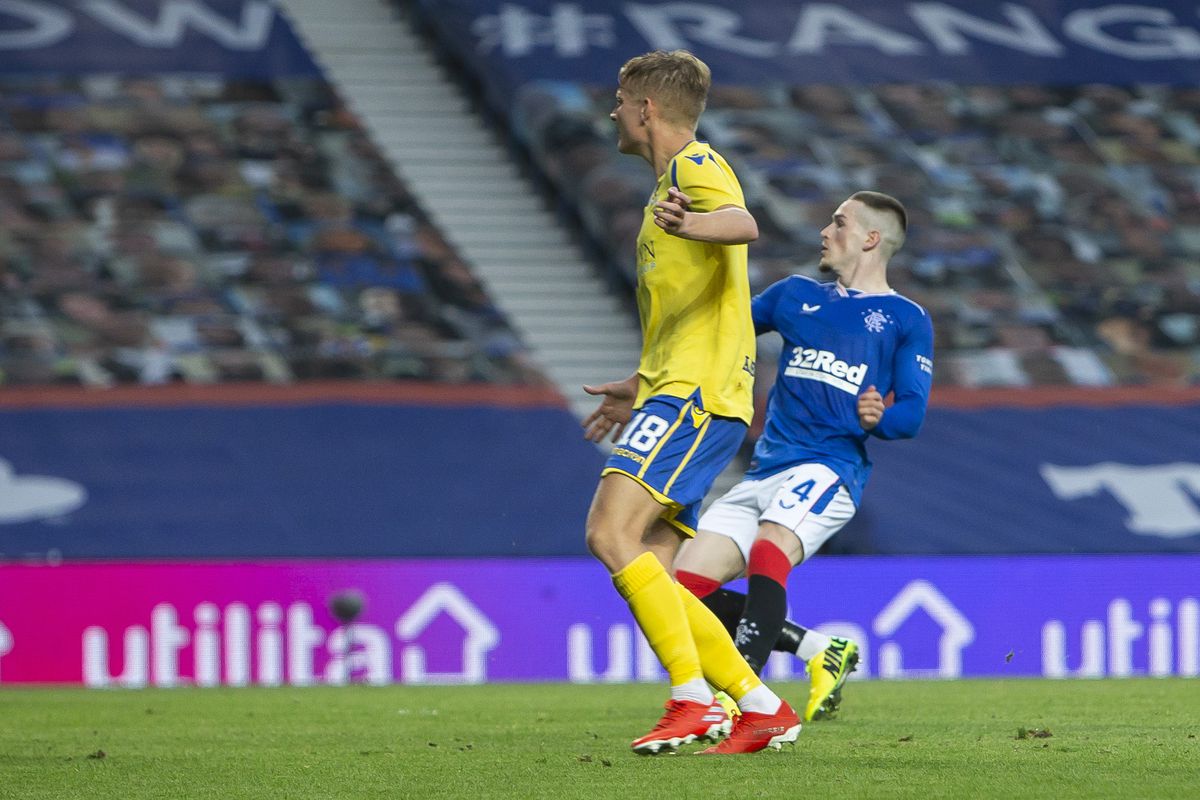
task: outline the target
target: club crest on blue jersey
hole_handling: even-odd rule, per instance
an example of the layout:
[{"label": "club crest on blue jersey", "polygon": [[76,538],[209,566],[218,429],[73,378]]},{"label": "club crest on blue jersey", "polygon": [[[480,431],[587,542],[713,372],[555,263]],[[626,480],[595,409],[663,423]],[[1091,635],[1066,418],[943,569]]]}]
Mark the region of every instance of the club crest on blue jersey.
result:
[{"label": "club crest on blue jersey", "polygon": [[882,333],[886,325],[894,323],[893,318],[879,309],[869,309],[863,313],[866,328],[873,333]]}]

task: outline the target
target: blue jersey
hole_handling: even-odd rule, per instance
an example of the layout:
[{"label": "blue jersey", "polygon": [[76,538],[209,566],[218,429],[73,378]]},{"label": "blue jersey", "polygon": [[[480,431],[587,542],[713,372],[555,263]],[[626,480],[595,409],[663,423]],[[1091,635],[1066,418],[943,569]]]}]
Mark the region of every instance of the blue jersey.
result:
[{"label": "blue jersey", "polygon": [[[870,434],[887,440],[915,436],[923,420],[932,381],[933,333],[930,317],[921,306],[896,293],[870,294],[794,275],[772,285],[752,300],[752,312],[757,332],[779,331],[783,341],[776,382],[770,393],[764,431],[758,441],[747,477],[764,477],[799,463],[816,462],[829,466],[841,479],[857,506],[872,467],[864,444]],[[857,415],[857,397],[872,385],[884,396],[893,391],[895,403],[887,409],[878,425],[868,433],[862,428]]]}]

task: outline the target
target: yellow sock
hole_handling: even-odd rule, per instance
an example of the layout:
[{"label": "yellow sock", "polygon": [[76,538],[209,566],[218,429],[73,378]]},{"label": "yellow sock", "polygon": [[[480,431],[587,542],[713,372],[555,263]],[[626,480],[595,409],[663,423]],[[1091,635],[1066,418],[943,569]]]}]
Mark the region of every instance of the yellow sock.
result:
[{"label": "yellow sock", "polygon": [[668,672],[672,687],[703,678],[698,654],[686,613],[669,575],[655,556],[647,551],[612,576],[615,588],[627,602],[638,624],[661,663]]},{"label": "yellow sock", "polygon": [[738,651],[727,631],[711,610],[682,585],[674,584],[683,604],[696,648],[699,654],[704,677],[715,689],[725,692],[738,702],[750,691],[763,684]]}]

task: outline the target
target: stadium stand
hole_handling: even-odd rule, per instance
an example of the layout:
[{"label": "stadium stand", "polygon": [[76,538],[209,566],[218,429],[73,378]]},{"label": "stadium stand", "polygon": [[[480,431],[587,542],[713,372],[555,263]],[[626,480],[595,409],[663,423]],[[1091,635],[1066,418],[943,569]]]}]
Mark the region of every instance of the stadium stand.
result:
[{"label": "stadium stand", "polygon": [[[1047,386],[1193,385],[1200,381],[1196,209],[1200,196],[1196,92],[1178,71],[1115,68],[1061,45],[1059,63],[1027,58],[1008,38],[983,3],[950,12],[940,24],[967,30],[976,57],[952,67],[935,59],[895,58],[883,31],[913,33],[902,5],[866,14],[831,7],[810,17],[793,4],[771,3],[726,14],[706,5],[624,13],[609,3],[578,19],[557,6],[527,9],[461,0],[435,11],[432,3],[399,2],[415,10],[508,121],[513,132],[613,265],[627,277],[639,205],[649,185],[643,169],[613,151],[608,116],[622,39],[636,33],[651,42],[689,43],[712,61],[716,81],[700,133],[733,159],[764,234],[751,250],[752,281],[757,289],[792,271],[812,272],[816,234],[839,199],[866,185],[893,193],[911,206],[910,242],[894,263],[894,287],[930,307],[938,320],[937,384],[970,388]],[[794,21],[797,42],[807,18],[809,37],[830,36],[818,55],[784,51],[772,38]],[[835,47],[841,27],[862,26],[852,47]],[[710,38],[709,24],[736,36],[726,43]],[[1056,12],[1047,8],[1042,34],[1049,39]],[[927,52],[913,39],[905,39],[903,53]]]},{"label": "stadium stand", "polygon": [[5,318],[0,348],[0,382],[5,385],[74,384],[89,386],[256,381],[283,383],[316,379],[391,380],[546,385],[518,336],[469,268],[374,148],[357,121],[323,79],[251,80],[213,76],[76,77],[4,78],[0,93],[0,304]]},{"label": "stadium stand", "polygon": [[[1195,91],[1095,86],[1063,88],[891,84],[855,87],[820,85],[716,88],[700,133],[736,160],[765,234],[751,250],[752,283],[759,289],[793,271],[813,273],[816,234],[839,199],[866,185],[906,199],[910,209],[910,242],[894,261],[893,286],[932,310],[939,323],[937,383],[970,387],[1053,385],[1191,384],[1200,376],[1200,293],[1195,222],[1200,183]],[[647,187],[644,172],[612,151],[608,127],[611,88],[567,82],[536,82],[520,87],[513,126],[566,198],[581,198],[580,215],[596,239],[609,243],[610,258],[624,262],[639,221],[636,211]],[[565,191],[578,182],[588,190]]]},{"label": "stadium stand", "polygon": [[[0,157],[4,165],[5,264],[0,299],[7,313],[0,354],[5,384],[289,381],[328,377],[545,383],[502,313],[323,81],[122,80],[102,78],[6,80]],[[1200,346],[1198,133],[1194,89],[1097,86],[1059,88],[893,84],[855,88],[827,85],[717,88],[702,132],[737,160],[765,230],[751,257],[756,288],[811,262],[805,253],[835,198],[868,184],[910,199],[914,230],[895,274],[897,288],[927,305],[939,317],[938,383],[967,386],[1186,384],[1197,381]],[[612,260],[625,266],[646,181],[641,169],[613,152],[606,127],[610,87],[543,81],[522,87],[514,105],[513,127],[567,203],[579,197],[579,218]]]}]

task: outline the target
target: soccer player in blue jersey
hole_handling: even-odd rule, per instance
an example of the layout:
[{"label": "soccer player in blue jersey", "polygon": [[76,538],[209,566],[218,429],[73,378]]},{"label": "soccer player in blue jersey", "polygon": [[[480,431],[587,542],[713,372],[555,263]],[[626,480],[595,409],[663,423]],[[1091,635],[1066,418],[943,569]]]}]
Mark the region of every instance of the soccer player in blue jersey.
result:
[{"label": "soccer player in blue jersey", "polygon": [[[915,437],[923,421],[932,380],[933,328],[926,310],[890,289],[885,271],[890,257],[903,245],[907,224],[906,210],[895,197],[864,190],[843,201],[822,233],[820,270],[837,278],[823,283],[797,275],[777,282],[752,300],[752,314],[758,334],[776,330],[784,339],[776,380],[769,397],[766,422],[745,479],[712,504],[699,521],[699,535],[680,553],[675,565],[677,579],[701,598],[713,597],[720,585],[745,572],[750,589],[736,624],[736,645],[753,668],[760,672],[784,629],[787,604],[785,584],[792,568],[810,557],[854,516],[872,467],[865,444],[869,438],[896,439]],[[807,662],[811,683],[804,719],[819,718],[838,702],[843,681],[857,662],[857,647],[852,641],[789,625],[800,637],[796,653]],[[895,397],[891,406],[883,401],[889,393]]]},{"label": "soccer player in blue jersey", "polygon": [[609,434],[619,438],[605,466],[587,520],[587,547],[603,564],[669,676],[671,686],[665,714],[650,732],[631,742],[635,752],[649,754],[669,751],[698,738],[717,738],[730,727],[730,720],[709,686],[726,692],[742,711],[727,738],[704,753],[752,752],[794,741],[801,725],[797,714],[760,680],[738,651],[724,625],[695,595],[672,580],[669,570],[682,541],[694,535],[700,504],[713,481],[738,451],[751,418],[755,332],[751,318],[746,244],[758,237],[757,224],[747,209],[738,179],[720,154],[694,136],[711,82],[709,68],[690,53],[655,51],[629,60],[620,70],[613,118],[620,152],[645,159],[658,180],[645,208],[637,243],[637,300],[644,343],[637,371],[625,380],[585,389],[604,399],[584,424],[587,438],[597,442]]}]

